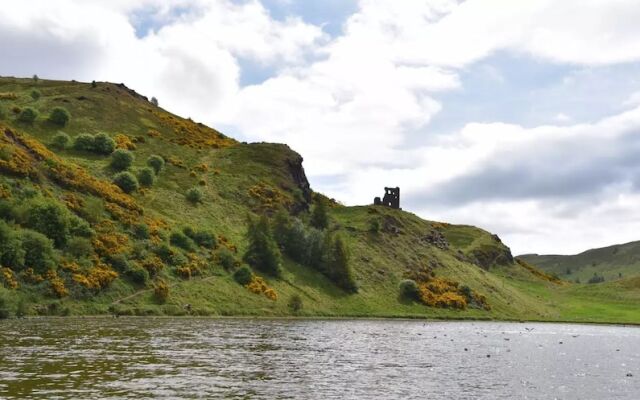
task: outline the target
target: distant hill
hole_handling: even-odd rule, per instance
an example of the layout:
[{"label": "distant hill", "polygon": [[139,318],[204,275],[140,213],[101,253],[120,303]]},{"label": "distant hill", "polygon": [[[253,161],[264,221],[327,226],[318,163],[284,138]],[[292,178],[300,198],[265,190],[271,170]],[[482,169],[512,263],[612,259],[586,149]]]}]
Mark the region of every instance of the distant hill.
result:
[{"label": "distant hill", "polygon": [[605,281],[609,281],[640,276],[640,240],[629,243],[609,246],[603,248],[591,249],[576,255],[545,255],[529,254],[518,257],[549,273],[555,274],[563,279],[575,282],[576,280],[585,283],[595,275],[603,277]]},{"label": "distant hill", "polygon": [[242,143],[200,123],[171,114],[152,101],[121,84],[102,82],[85,83],[0,77],[0,317],[18,315],[118,314],[123,315],[204,315],[412,317],[623,322],[640,322],[635,282],[625,285],[601,285],[595,294],[591,285],[573,285],[556,279],[523,262],[515,262],[508,247],[497,236],[476,227],[423,220],[410,212],[373,205],[346,207],[312,190],[306,178],[301,156],[284,144]]}]

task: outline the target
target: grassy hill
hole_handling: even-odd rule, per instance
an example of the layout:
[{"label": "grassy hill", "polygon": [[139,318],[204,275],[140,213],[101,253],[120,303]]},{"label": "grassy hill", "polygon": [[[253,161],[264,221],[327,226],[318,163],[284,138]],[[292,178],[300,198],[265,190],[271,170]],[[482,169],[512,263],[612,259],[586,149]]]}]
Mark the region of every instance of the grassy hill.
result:
[{"label": "grassy hill", "polygon": [[533,254],[523,255],[519,257],[549,273],[555,274],[563,279],[575,282],[587,282],[595,275],[603,277],[605,282],[640,276],[640,242],[631,242],[629,243],[588,250],[577,255],[541,255]]},{"label": "grassy hill", "polygon": [[[602,285],[577,285],[558,280],[521,261],[516,261],[498,237],[478,228],[423,220],[409,212],[377,206],[345,207],[311,190],[305,176],[301,156],[283,144],[240,143],[202,124],[169,113],[123,85],[0,78],[0,313],[33,315],[102,314],[170,315],[341,316],[412,317],[640,322],[636,281]],[[272,250],[268,244],[259,248],[282,253],[279,274],[268,273],[263,265],[243,256],[257,246],[247,235],[249,220],[255,225],[252,237],[278,243]],[[249,282],[238,283],[238,270],[244,270],[247,259],[253,272]],[[328,227],[312,228],[321,209],[327,209]],[[60,106],[71,116],[66,123],[50,116]],[[121,179],[124,170],[127,182],[138,177],[138,187],[127,187]],[[134,156],[131,165],[120,165],[123,152]],[[399,289],[409,279],[417,284],[407,292]],[[165,161],[157,173],[154,169],[152,159]],[[260,216],[270,229],[258,232]],[[355,291],[345,281],[356,283]]]}]

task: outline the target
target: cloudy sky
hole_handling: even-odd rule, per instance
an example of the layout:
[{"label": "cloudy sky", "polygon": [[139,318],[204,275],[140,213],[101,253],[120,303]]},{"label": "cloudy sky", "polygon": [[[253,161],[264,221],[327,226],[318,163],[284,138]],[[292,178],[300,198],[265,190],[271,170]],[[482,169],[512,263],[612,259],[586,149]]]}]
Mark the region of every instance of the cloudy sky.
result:
[{"label": "cloudy sky", "polygon": [[285,142],[303,155],[312,187],[348,205],[370,203],[386,186],[401,186],[403,207],[425,218],[479,226],[499,234],[515,253],[571,253],[594,247],[640,239],[640,6],[636,0],[422,0],[0,0],[3,11],[0,15],[0,75],[122,82],[146,95],[157,97],[164,108],[213,126],[241,140]]}]

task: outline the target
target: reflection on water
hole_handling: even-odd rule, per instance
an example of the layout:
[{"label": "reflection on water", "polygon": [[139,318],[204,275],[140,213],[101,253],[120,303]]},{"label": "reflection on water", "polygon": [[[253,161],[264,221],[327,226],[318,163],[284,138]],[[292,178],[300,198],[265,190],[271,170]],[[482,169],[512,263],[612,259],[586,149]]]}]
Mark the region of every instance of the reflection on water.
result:
[{"label": "reflection on water", "polygon": [[640,399],[640,329],[624,327],[540,324],[355,320],[334,320],[330,321],[150,318],[68,318],[0,321],[0,398],[58,398],[62,399],[125,398],[183,398],[320,399],[445,398],[468,399],[554,398],[571,399]]}]

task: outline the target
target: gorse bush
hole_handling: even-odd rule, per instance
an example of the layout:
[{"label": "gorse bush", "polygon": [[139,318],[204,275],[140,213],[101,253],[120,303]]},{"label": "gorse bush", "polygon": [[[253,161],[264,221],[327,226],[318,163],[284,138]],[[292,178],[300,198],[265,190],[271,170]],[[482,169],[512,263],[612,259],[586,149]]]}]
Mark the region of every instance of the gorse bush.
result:
[{"label": "gorse bush", "polygon": [[134,157],[132,152],[128,150],[122,149],[116,149],[111,155],[111,161],[110,166],[114,169],[119,171],[128,169],[132,164],[134,160]]},{"label": "gorse bush", "polygon": [[266,215],[256,219],[250,217],[248,221],[248,228],[247,232],[248,244],[248,248],[244,256],[244,261],[254,268],[261,271],[276,277],[281,276],[281,255],[278,247],[274,239]]},{"label": "gorse bush", "polygon": [[48,118],[49,122],[50,122],[56,125],[64,127],[68,123],[70,119],[70,115],[68,111],[64,108],[60,107],[55,107],[51,112]]},{"label": "gorse bush", "polygon": [[128,172],[120,172],[114,176],[113,181],[116,185],[122,189],[126,193],[131,193],[137,190],[139,186],[138,182],[135,176]]},{"label": "gorse bush", "polygon": [[186,194],[186,198],[189,202],[194,204],[202,202],[203,196],[203,194],[201,190],[195,187],[187,190]]},{"label": "gorse bush", "polygon": [[58,132],[52,139],[51,146],[57,149],[62,150],[66,149],[71,139],[70,138],[67,134],[63,132]]},{"label": "gorse bush", "polygon": [[105,155],[109,155],[113,153],[116,147],[116,143],[115,140],[105,133],[99,133],[94,136],[93,147],[93,151],[99,154]]},{"label": "gorse bush", "polygon": [[147,160],[147,165],[152,168],[156,174],[160,174],[159,173],[163,168],[165,164],[165,163],[164,159],[160,156],[156,155],[151,155]]},{"label": "gorse bush", "polygon": [[17,118],[18,121],[24,123],[30,124],[32,123],[37,119],[38,115],[37,111],[30,107],[25,107],[19,114]]},{"label": "gorse bush", "polygon": [[155,173],[153,169],[148,167],[147,167],[140,169],[138,172],[138,179],[139,183],[143,186],[149,187],[153,186],[155,179]]},{"label": "gorse bush", "polygon": [[154,296],[157,302],[161,304],[165,303],[169,297],[169,292],[170,292],[168,284],[163,280],[159,279],[154,286]]}]

